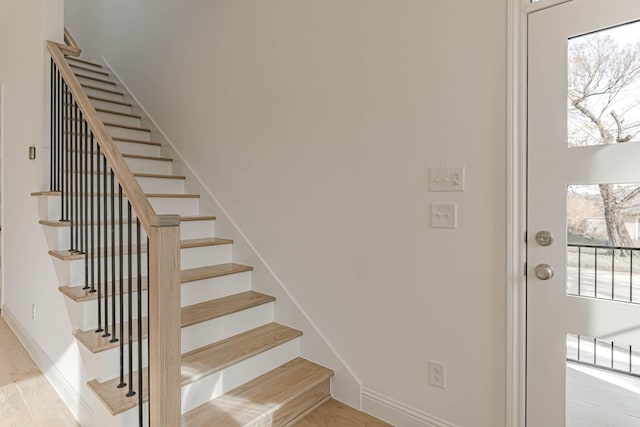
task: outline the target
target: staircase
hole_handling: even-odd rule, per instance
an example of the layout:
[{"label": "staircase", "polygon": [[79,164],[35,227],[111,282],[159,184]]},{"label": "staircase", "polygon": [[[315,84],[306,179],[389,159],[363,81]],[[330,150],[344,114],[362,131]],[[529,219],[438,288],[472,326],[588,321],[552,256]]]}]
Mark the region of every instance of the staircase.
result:
[{"label": "staircase", "polygon": [[[330,382],[334,374],[332,370],[299,357],[299,341],[304,332],[274,322],[275,298],[252,290],[252,266],[233,263],[233,241],[215,235],[215,216],[201,211],[199,194],[190,194],[185,191],[187,177],[173,174],[171,158],[163,157],[161,144],[152,140],[152,129],[142,126],[147,122],[134,107],[110,71],[103,65],[77,58],[66,57],[69,65],[156,213],[180,215],[180,291],[181,365],[180,382],[182,426],[383,426],[387,424],[331,399]],[[129,256],[133,255],[142,264],[146,264],[147,248],[145,244],[128,248],[97,247],[84,253],[70,250],[71,222],[61,220],[62,199],[59,191],[33,193],[40,198],[41,224],[46,228],[52,260],[62,281],[59,290],[68,301],[68,311],[76,329],[73,334],[80,346],[85,368],[94,378],[87,385],[106,409],[104,425],[125,426],[139,425],[139,401],[147,402],[149,397],[147,383],[147,353],[141,355],[143,394],[127,397],[127,387],[119,388],[121,370],[120,363],[122,347],[108,336],[95,332],[100,305],[97,294],[84,286],[91,258]],[[130,308],[133,321],[141,320],[140,332],[130,332],[134,358],[138,358],[137,349],[147,347],[147,293],[149,285],[146,276],[140,279],[141,306]],[[116,274],[110,274],[103,290],[119,309],[124,300],[120,296],[139,293],[134,284],[118,283]],[[131,218],[124,218],[124,234],[135,233],[142,226]],[[95,169],[86,171],[91,180],[100,183],[100,177],[107,173]],[[117,322],[114,315],[113,332],[130,330],[128,322]],[[91,220],[86,226],[91,230],[105,226],[106,214],[102,221]],[[105,305],[105,312],[115,308]],[[129,381],[138,375],[132,372]],[[143,346],[137,344],[142,338]]]}]

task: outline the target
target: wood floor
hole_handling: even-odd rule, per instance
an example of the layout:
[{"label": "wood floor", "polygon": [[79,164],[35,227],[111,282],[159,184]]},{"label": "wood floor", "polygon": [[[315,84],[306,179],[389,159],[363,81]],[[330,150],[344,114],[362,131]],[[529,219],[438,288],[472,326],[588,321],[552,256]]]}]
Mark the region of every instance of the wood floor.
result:
[{"label": "wood floor", "polygon": [[59,427],[80,426],[32,360],[4,320],[0,315],[0,427],[34,427],[38,426]]}]

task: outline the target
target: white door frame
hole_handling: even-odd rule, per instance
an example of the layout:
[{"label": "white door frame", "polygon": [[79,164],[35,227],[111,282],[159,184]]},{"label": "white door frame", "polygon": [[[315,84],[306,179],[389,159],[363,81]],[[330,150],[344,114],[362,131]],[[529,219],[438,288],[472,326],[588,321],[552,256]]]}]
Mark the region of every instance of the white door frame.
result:
[{"label": "white door frame", "polygon": [[507,67],[507,152],[508,156],[507,215],[507,369],[507,405],[506,423],[507,427],[525,427],[526,391],[526,246],[524,238],[526,230],[526,182],[527,166],[526,162],[527,132],[527,17],[531,13],[573,0],[539,0],[532,4],[529,0],[508,0]]}]

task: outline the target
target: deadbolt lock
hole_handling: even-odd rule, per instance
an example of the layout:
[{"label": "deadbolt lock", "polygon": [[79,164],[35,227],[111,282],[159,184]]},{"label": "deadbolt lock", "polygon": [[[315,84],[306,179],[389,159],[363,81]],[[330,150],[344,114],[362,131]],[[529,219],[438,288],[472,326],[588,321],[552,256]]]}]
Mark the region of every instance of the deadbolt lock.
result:
[{"label": "deadbolt lock", "polygon": [[554,239],[552,234],[548,231],[541,231],[536,234],[535,239],[537,243],[541,246],[549,246],[553,243]]}]

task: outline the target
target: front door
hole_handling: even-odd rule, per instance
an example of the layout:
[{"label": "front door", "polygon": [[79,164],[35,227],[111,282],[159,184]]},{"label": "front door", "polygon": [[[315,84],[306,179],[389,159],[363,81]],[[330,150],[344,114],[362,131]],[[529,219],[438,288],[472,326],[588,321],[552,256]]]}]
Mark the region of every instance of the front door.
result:
[{"label": "front door", "polygon": [[[528,126],[527,299],[527,427],[546,427],[627,426],[623,409],[611,407],[611,419],[600,420],[598,403],[589,402],[600,393],[604,402],[610,398],[607,386],[621,379],[639,382],[640,366],[640,173],[640,22],[640,0],[574,0],[530,14],[528,22]],[[640,399],[634,405],[640,409]]]}]

